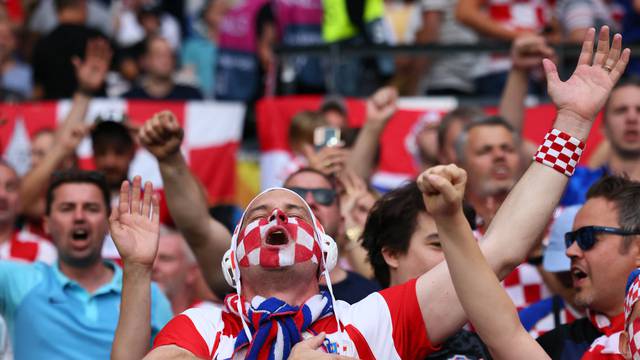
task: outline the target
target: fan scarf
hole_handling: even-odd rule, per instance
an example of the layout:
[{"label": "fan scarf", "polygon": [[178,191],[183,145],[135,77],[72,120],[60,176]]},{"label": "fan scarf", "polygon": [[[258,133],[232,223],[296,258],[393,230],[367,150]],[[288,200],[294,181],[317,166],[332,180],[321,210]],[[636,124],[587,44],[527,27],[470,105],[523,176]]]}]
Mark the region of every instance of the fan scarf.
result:
[{"label": "fan scarf", "polygon": [[[237,316],[242,316],[247,323],[253,339],[250,343],[244,330],[239,332],[234,348],[234,355],[243,348],[247,348],[246,359],[263,359],[274,360],[287,359],[293,346],[302,340],[302,335],[314,322],[327,316],[333,316],[333,308],[330,295],[325,290],[319,294],[312,297],[301,306],[292,306],[276,298],[265,298],[258,296],[254,297],[247,309],[247,304],[236,294],[228,295],[225,299],[225,304],[228,310]],[[241,307],[243,314],[238,314],[238,301],[242,301]]]},{"label": "fan scarf", "polygon": [[582,360],[609,359],[623,360],[624,359],[619,351],[619,336],[624,327],[624,312],[610,319],[605,315],[592,312],[587,309],[587,314],[592,324],[598,328],[604,335],[596,339],[592,344],[589,350],[583,355]]}]

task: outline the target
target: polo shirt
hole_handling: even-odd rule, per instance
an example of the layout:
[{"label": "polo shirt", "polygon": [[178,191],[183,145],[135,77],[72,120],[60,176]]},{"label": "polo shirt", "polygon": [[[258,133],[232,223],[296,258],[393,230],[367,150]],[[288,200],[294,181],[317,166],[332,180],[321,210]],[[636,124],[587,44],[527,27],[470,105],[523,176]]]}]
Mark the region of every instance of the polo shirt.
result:
[{"label": "polo shirt", "polygon": [[[112,262],[105,262],[114,272],[112,279],[93,293],[89,293],[76,282],[70,279],[61,272],[58,266],[52,266],[39,262],[30,264],[8,261],[0,261],[0,313],[5,317],[13,344],[15,359],[106,359],[110,357],[111,348],[118,321],[122,286],[122,270]],[[156,335],[172,315],[169,302],[156,285],[151,285],[151,320],[152,336]]]}]

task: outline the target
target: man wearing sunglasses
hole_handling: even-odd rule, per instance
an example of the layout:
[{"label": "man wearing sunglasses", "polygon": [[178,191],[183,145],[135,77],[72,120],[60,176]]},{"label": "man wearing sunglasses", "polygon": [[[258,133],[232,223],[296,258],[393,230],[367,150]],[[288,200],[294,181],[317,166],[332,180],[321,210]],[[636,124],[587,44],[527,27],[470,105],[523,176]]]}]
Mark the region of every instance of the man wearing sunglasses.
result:
[{"label": "man wearing sunglasses", "polygon": [[588,317],[561,326],[537,339],[552,358],[573,359],[580,359],[600,349],[610,349],[617,350],[619,332],[623,330],[624,318],[623,310],[626,279],[627,275],[640,264],[640,215],[640,183],[619,176],[607,176],[592,186],[587,193],[587,201],[577,214],[573,226],[573,231],[565,234],[566,253],[571,261],[571,275],[575,292],[575,303],[587,309]]},{"label": "man wearing sunglasses", "polygon": [[[309,168],[304,168],[289,176],[285,181],[284,186],[300,195],[309,205],[314,214],[322,224],[326,233],[336,240],[339,250],[339,254],[345,254],[347,245],[343,219],[340,210],[340,206],[334,181],[326,175],[316,170]],[[336,299],[343,300],[352,304],[381,289],[378,284],[354,272],[345,270],[338,264],[330,273],[331,282]]]}]

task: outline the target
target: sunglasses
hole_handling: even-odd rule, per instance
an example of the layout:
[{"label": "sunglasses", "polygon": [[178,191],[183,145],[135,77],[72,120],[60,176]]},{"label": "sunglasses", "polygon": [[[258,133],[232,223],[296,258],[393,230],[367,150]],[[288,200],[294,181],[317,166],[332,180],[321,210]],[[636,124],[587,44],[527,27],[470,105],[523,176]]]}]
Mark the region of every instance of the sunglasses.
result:
[{"label": "sunglasses", "polygon": [[640,235],[639,231],[632,232],[617,228],[597,226],[587,226],[578,229],[572,232],[567,232],[565,235],[565,244],[567,249],[575,242],[577,242],[579,248],[584,251],[591,249],[595,245],[597,234],[603,233],[623,236]]},{"label": "sunglasses", "polygon": [[306,199],[307,194],[310,193],[312,194],[314,201],[321,205],[328,206],[332,204],[335,200],[337,195],[335,191],[331,189],[312,189],[296,187],[289,187],[288,189],[294,192],[304,199]]}]

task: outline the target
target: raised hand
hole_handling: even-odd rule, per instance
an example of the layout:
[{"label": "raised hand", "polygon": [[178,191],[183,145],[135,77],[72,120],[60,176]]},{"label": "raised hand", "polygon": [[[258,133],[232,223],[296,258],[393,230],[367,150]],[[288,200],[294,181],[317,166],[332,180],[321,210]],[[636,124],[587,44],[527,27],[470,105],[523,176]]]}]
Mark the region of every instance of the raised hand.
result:
[{"label": "raised hand", "polygon": [[159,229],[159,201],[157,195],[153,195],[153,188],[150,182],[145,182],[143,198],[141,203],[141,176],[136,176],[133,180],[132,189],[128,181],[124,181],[121,186],[118,206],[113,207],[109,221],[111,235],[125,266],[131,264],[150,268],[153,264],[158,249]]},{"label": "raised hand", "polygon": [[328,175],[337,173],[341,171],[345,168],[345,165],[348,158],[348,150],[340,146],[328,146],[321,148],[317,153],[311,145],[303,145],[303,155],[306,157],[310,167]]},{"label": "raised hand", "polygon": [[104,82],[111,63],[112,53],[110,46],[106,40],[102,38],[89,39],[86,46],[85,55],[83,60],[76,56],[71,59],[74,66],[79,91],[86,94],[91,94],[99,90],[102,86]]},{"label": "raised hand", "polygon": [[613,45],[609,45],[609,30],[608,26],[602,26],[599,37],[596,52],[593,56],[593,48],[595,36],[595,29],[589,29],[585,37],[576,69],[570,78],[564,82],[559,79],[556,67],[550,59],[544,59],[543,64],[547,79],[548,92],[553,102],[558,109],[558,115],[563,115],[579,121],[593,121],[607,99],[613,87],[623,73],[629,60],[631,50],[627,49],[622,50],[622,35],[616,34],[613,38]]},{"label": "raised hand", "polygon": [[138,136],[141,144],[160,161],[170,156],[179,152],[181,143],[184,136],[184,132],[179,123],[175,115],[169,111],[163,111],[156,114],[151,118],[145,122],[138,132]]},{"label": "raised hand", "polygon": [[389,120],[397,110],[397,103],[398,93],[396,89],[392,87],[383,87],[375,92],[367,101],[366,105],[367,115],[367,123],[380,127],[384,127]]},{"label": "raised hand", "polygon": [[462,204],[467,177],[466,172],[454,164],[436,166],[428,169],[419,176],[416,183],[423,194],[423,199],[428,212],[434,217],[447,216],[451,216],[462,211]]},{"label": "raised hand", "polygon": [[366,195],[368,191],[366,183],[351,169],[346,168],[337,175],[338,182],[342,189],[340,196],[341,211],[342,215],[345,220],[345,227],[348,229],[354,226],[364,227],[365,223],[359,223],[355,212],[358,201],[362,196]]},{"label": "raised hand", "polygon": [[554,50],[547,44],[544,37],[534,34],[527,34],[518,37],[513,42],[511,50],[511,58],[513,65],[513,67],[521,70],[528,71],[541,66],[543,58],[555,58]]}]

